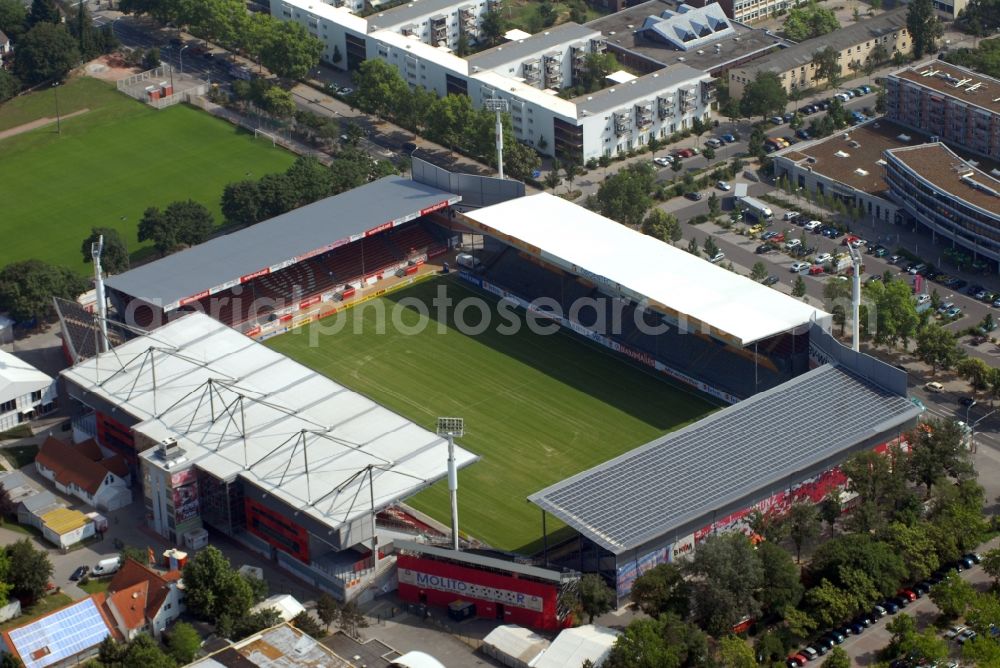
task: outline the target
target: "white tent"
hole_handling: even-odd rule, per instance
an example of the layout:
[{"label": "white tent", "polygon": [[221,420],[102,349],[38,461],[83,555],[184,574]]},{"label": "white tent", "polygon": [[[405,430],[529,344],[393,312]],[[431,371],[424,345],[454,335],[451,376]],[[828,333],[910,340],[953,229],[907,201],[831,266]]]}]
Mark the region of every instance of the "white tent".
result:
[{"label": "white tent", "polygon": [[411,651],[406,653],[394,660],[391,666],[401,668],[446,668],[443,664],[433,657],[425,653],[417,651]]},{"label": "white tent", "polygon": [[253,606],[252,611],[256,612],[268,609],[272,609],[277,611],[283,621],[288,622],[292,620],[300,614],[305,611],[305,607],[293,596],[286,594],[284,595],[276,594]]},{"label": "white tent", "polygon": [[482,648],[484,653],[506,666],[513,668],[529,668],[535,665],[535,661],[549,646],[549,641],[543,637],[525,628],[515,625],[504,625],[496,628],[484,638]]},{"label": "white tent", "polygon": [[588,659],[598,668],[607,657],[619,633],[609,628],[593,625],[587,625],[568,629],[561,632],[532,668],[562,668],[580,666]]}]

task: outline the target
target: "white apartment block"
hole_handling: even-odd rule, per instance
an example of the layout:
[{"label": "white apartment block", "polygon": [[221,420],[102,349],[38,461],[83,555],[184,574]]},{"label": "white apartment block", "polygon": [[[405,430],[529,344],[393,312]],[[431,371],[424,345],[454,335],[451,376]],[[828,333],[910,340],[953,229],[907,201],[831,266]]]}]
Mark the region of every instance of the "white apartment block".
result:
[{"label": "white apartment block", "polygon": [[[711,75],[680,63],[638,78],[620,71],[608,88],[578,98],[564,99],[558,92],[575,84],[588,54],[605,50],[600,32],[569,22],[521,40],[512,41],[463,59],[445,46],[435,46],[416,33],[401,33],[399,24],[371,31],[376,16],[362,19],[343,9],[308,0],[274,0],[271,10],[277,19],[299,21],[325,43],[324,60],[342,69],[355,69],[366,59],[378,58],[396,67],[409,85],[434,91],[437,95],[466,94],[478,109],[488,97],[508,99],[516,138],[547,155],[559,155],[582,161],[628,151],[648,142],[650,137],[665,137],[689,127],[694,118],[708,120],[714,89]],[[417,0],[416,4],[438,0]]]},{"label": "white apartment block", "polygon": [[0,349],[0,431],[5,431],[48,412],[54,408],[57,395],[57,386],[52,378],[14,355]]}]

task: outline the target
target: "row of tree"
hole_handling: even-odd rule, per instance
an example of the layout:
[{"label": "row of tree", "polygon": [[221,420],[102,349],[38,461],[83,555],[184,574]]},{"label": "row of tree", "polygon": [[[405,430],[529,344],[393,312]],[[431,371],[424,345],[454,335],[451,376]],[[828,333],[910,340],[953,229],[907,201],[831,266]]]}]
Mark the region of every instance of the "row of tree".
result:
[{"label": "row of tree", "polygon": [[[381,60],[366,60],[355,75],[356,90],[352,97],[352,103],[362,110],[389,120],[415,133],[495,167],[495,115],[485,109],[475,110],[468,95],[449,95],[439,98],[434,92],[419,87],[411,89],[395,67]],[[539,155],[531,148],[516,141],[510,116],[505,114],[503,120],[505,173],[516,179],[528,179],[541,163]]]},{"label": "row of tree", "polygon": [[257,12],[249,13],[241,0],[203,0],[199,2],[188,2],[184,0],[120,0],[119,7],[123,13],[149,15],[159,22],[187,28],[192,34],[225,47],[245,54],[281,78],[290,79],[303,79],[318,63],[323,50],[322,41],[308,33],[302,25],[294,22],[277,20],[269,14]]},{"label": "row of tree", "polygon": [[[852,456],[841,466],[848,479],[847,490],[857,496],[854,509],[844,518],[839,489],[832,492],[819,504],[796,502],[783,512],[754,512],[748,519],[749,528],[764,540],[756,547],[741,533],[713,535],[700,543],[690,562],[661,564],[638,577],[632,589],[632,606],[647,615],[630,624],[613,649],[606,666],[702,666],[717,661],[726,666],[782,665],[788,652],[819,630],[836,626],[896,592],[901,585],[929,577],[940,566],[975,548],[989,528],[982,514],[985,493],[975,481],[961,431],[952,421],[930,420],[908,436],[909,452],[896,445],[883,454],[865,450]],[[950,578],[934,589],[933,597],[942,609],[959,615],[969,594],[964,581]],[[728,637],[734,625],[748,618],[758,619],[761,629],[754,650],[743,640]],[[797,557],[822,535],[824,523],[830,537],[814,551],[802,573],[784,544],[789,542]],[[592,583],[583,588],[587,614],[603,612]],[[1000,552],[986,563],[1000,578]],[[850,665],[839,652],[829,665]]]},{"label": "row of tree", "polygon": [[0,0],[0,31],[8,35],[15,47],[13,74],[0,68],[0,103],[18,93],[23,84],[34,85],[44,82],[62,80],[70,70],[80,63],[117,48],[118,43],[110,27],[95,28],[84,4],[80,3],[65,20],[62,12],[53,0],[33,0],[29,10],[20,0]]}]

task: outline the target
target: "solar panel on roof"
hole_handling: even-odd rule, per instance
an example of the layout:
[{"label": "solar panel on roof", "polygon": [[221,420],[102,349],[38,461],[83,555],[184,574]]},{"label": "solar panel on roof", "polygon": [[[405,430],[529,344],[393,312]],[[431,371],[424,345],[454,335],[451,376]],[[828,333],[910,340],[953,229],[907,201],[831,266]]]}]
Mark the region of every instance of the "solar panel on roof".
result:
[{"label": "solar panel on roof", "polygon": [[621,456],[528,497],[533,502],[615,553],[640,545],[706,514],[817,464],[870,437],[907,422],[920,411],[904,397],[892,394],[840,368],[824,366]]},{"label": "solar panel on roof", "polygon": [[9,635],[26,668],[42,668],[59,662],[82,652],[101,643],[109,633],[107,625],[92,599],[88,598],[74,605],[58,611],[20,628],[12,630]]}]

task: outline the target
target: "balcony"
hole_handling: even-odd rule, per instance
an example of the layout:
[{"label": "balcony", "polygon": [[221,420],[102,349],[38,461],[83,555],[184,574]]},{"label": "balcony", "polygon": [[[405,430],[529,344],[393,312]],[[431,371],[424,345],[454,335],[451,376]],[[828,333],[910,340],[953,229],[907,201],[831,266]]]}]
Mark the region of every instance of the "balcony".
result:
[{"label": "balcony", "polygon": [[632,122],[631,111],[623,111],[613,113],[614,131],[618,137],[631,133],[632,127]]},{"label": "balcony", "polygon": [[653,123],[653,112],[651,103],[635,104],[635,120],[637,128],[641,130],[648,129]]},{"label": "balcony", "polygon": [[701,81],[701,96],[703,104],[709,104],[713,102],[717,99],[717,93],[714,81]]},{"label": "balcony", "polygon": [[675,104],[672,97],[657,97],[657,112],[658,116],[661,121],[674,116],[675,112]]}]

